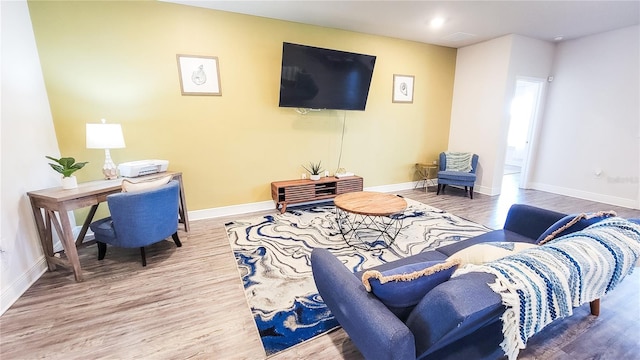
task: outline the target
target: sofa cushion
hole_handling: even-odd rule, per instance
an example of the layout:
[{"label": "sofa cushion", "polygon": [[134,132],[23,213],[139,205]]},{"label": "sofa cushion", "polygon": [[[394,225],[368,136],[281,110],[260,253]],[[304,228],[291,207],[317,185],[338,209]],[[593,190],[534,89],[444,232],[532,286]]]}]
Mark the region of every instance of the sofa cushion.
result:
[{"label": "sofa cushion", "polygon": [[461,265],[471,264],[480,265],[492,261],[500,259],[505,257],[533,247],[537,247],[538,245],[529,243],[519,242],[485,242],[487,243],[476,244],[461,250],[451,255],[448,259],[458,259],[461,261]]},{"label": "sofa cushion", "polygon": [[111,217],[107,217],[94,222],[90,224],[90,228],[94,233],[96,237],[103,238],[116,238],[115,230],[113,226],[113,222]]},{"label": "sofa cushion", "polygon": [[[467,273],[453,278],[439,285],[425,295],[423,299],[417,304],[406,320],[406,324],[413,334],[421,334],[415,337],[416,345],[416,358],[423,359],[426,354],[433,352],[474,332],[491,323],[498,321],[504,310],[500,295],[496,294],[488,285],[495,282],[495,276],[485,273]],[[459,359],[490,358],[496,359],[500,357],[476,356],[478,357],[454,357]],[[502,336],[499,326],[497,335]],[[437,357],[440,359],[448,357]]]},{"label": "sofa cushion", "polygon": [[449,260],[447,261],[433,261],[417,263],[402,266],[381,272],[377,270],[373,270],[365,271],[362,276],[362,282],[368,292],[371,292],[383,302],[387,306],[396,308],[409,307],[416,305],[424,296],[428,292],[436,286],[441,283],[448,280],[453,272],[460,263],[456,260]]},{"label": "sofa cushion", "polygon": [[577,214],[571,214],[564,217],[552,225],[543,233],[539,236],[536,242],[541,245],[553,239],[578,231],[582,230],[591,225],[611,216],[616,216],[616,213],[612,211],[598,211],[600,212],[585,214],[587,213]]},{"label": "sofa cushion", "polygon": [[457,180],[466,181],[472,181],[476,179],[476,174],[474,173],[467,173],[452,171],[439,171],[438,174],[438,178],[441,179]]}]

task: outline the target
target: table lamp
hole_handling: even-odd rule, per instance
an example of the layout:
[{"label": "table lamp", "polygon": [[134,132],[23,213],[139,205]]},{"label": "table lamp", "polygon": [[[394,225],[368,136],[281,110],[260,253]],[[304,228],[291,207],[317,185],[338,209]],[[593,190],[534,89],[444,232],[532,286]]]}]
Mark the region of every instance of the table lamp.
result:
[{"label": "table lamp", "polygon": [[105,149],[105,163],[103,167],[103,173],[106,179],[117,179],[117,168],[110,156],[110,149],[125,148],[125,144],[122,131],[120,124],[107,124],[105,119],[101,119],[102,124],[86,124],[86,148],[93,149]]}]

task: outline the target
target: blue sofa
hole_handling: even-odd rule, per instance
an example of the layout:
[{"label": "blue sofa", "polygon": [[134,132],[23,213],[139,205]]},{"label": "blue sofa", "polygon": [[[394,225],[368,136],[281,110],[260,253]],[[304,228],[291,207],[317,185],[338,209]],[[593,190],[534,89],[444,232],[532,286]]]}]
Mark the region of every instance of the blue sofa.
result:
[{"label": "blue sofa", "polygon": [[[374,295],[366,291],[361,281],[361,273],[354,274],[338,259],[325,249],[314,249],[311,258],[314,279],[320,295],[338,321],[364,356],[369,359],[496,359],[505,356],[499,345],[502,339],[500,316],[506,311],[499,296],[486,285],[496,280],[493,275],[485,273],[468,273],[446,281],[427,293],[416,307],[405,313],[394,312],[388,308]],[[379,266],[374,269],[382,271],[404,264],[445,259],[459,250],[478,243],[500,241],[535,243],[553,224],[568,216],[564,214],[517,203],[511,207],[503,229],[492,231],[482,235]]]}]

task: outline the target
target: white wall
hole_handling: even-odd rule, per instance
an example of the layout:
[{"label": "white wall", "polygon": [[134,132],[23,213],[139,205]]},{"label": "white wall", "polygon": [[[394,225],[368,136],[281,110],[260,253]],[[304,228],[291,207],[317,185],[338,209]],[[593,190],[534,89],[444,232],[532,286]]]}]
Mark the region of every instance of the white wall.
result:
[{"label": "white wall", "polygon": [[509,35],[478,44],[458,49],[449,141],[449,150],[474,152],[479,155],[478,177],[475,190],[488,195],[495,195],[500,193],[507,140],[510,103],[515,93],[516,77],[521,76],[546,78],[550,72],[554,49],[554,44],[517,35]]},{"label": "white wall", "polygon": [[497,152],[496,143],[501,135],[501,128],[504,118],[504,101],[508,75],[510,51],[512,44],[512,36],[507,36],[459,49],[457,55],[448,150],[455,151],[473,152],[479,155],[479,163],[475,191],[492,195],[493,169]]},{"label": "white wall", "polygon": [[639,185],[640,161],[640,68],[639,63],[640,27],[631,27],[564,42],[558,45],[553,68],[554,81],[549,86],[546,109],[541,128],[536,166],[533,175],[533,187],[542,190],[631,208],[638,207],[640,203]]},{"label": "white wall", "polygon": [[1,158],[0,183],[1,191],[0,214],[1,221],[0,232],[0,315],[46,270],[46,264],[36,230],[35,223],[26,192],[32,190],[60,185],[60,180],[55,172],[50,169],[44,156],[49,155],[56,157],[60,156],[38,56],[28,8],[26,1],[0,1],[1,33],[1,77]]}]

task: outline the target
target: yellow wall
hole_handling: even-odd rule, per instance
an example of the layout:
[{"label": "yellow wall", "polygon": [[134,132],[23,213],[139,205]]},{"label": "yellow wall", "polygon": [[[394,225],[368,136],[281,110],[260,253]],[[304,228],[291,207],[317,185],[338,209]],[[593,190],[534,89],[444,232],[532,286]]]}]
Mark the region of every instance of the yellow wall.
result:
[{"label": "yellow wall", "polygon": [[[99,122],[102,117],[113,123],[121,123],[127,147],[110,151],[116,163],[150,158],[170,160],[170,169],[183,172],[189,211],[269,200],[271,181],[298,178],[303,171],[301,165],[320,160],[333,173],[337,167],[343,121],[347,117],[341,166],[364,177],[366,187],[415,181],[413,163],[435,159],[437,154],[447,148],[456,53],[454,49],[383,37],[159,2],[68,2],[30,1],[29,6],[61,154],[91,163],[76,173],[80,181],[99,180],[104,157],[103,150],[85,149],[85,123]],[[366,111],[324,111],[303,116],[291,109],[278,107],[278,97],[282,41],[375,55],[377,58]],[[218,56],[219,60],[222,96],[181,96],[175,54]],[[391,103],[393,74],[415,74],[414,104]]]}]

